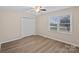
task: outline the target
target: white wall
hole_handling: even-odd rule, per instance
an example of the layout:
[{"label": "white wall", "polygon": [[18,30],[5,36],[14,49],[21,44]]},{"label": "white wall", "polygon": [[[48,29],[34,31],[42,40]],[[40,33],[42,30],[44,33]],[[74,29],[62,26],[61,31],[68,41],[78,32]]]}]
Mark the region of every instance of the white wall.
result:
[{"label": "white wall", "polygon": [[3,28],[2,21],[3,23],[2,16],[2,12],[0,12],[0,17],[1,15],[0,20],[0,43],[2,38],[3,32],[2,33]]},{"label": "white wall", "polygon": [[[50,38],[56,40],[64,42],[75,45],[75,46],[79,46],[79,7],[73,7],[71,8],[65,9],[53,12],[48,13],[43,15],[38,16],[37,19],[37,34],[40,35]],[[56,16],[61,15],[68,14],[71,13],[72,15],[72,34],[68,34],[64,33],[65,34],[57,32],[52,32],[54,31],[50,32],[48,30],[48,18],[49,16],[53,16],[58,15]]]},{"label": "white wall", "polygon": [[[70,44],[72,44],[78,46],[79,46],[79,7],[72,7],[74,8],[70,8],[66,9],[53,12],[48,13],[43,15],[37,16],[36,23],[36,33],[39,35],[46,36],[44,37],[49,37],[49,38],[61,41],[66,42]],[[21,36],[21,17],[27,16],[31,17],[31,15],[27,13],[22,12],[10,11],[0,11],[0,29],[1,27],[0,32],[0,43],[5,43],[3,42],[11,41],[17,38],[20,38]],[[73,18],[72,19],[72,27],[73,25],[72,30],[73,31],[72,34],[65,34],[57,32],[48,32],[48,18],[49,16],[62,15],[66,14],[67,13],[72,13]]]},{"label": "white wall", "polygon": [[27,13],[22,12],[10,11],[0,11],[1,12],[0,15],[0,29],[1,27],[0,32],[0,43],[2,43],[15,40],[16,38],[20,38],[21,36],[21,18],[27,16],[28,17],[32,17],[32,15]]}]

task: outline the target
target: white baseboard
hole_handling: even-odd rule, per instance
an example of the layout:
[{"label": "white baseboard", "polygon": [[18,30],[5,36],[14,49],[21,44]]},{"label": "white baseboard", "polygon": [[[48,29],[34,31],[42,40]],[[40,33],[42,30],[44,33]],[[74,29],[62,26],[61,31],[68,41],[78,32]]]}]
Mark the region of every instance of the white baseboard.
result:
[{"label": "white baseboard", "polygon": [[3,42],[4,43],[16,40],[23,38],[24,37],[20,37],[10,40],[2,42],[0,42],[0,46]]},{"label": "white baseboard", "polygon": [[[25,37],[28,37],[26,36],[23,36],[13,39],[7,41],[1,42],[0,41],[0,46],[1,48],[1,44],[4,43],[17,40],[21,39]],[[31,36],[30,34],[29,36]]]},{"label": "white baseboard", "polygon": [[63,40],[59,39],[53,38],[50,37],[45,35],[39,34],[41,36],[48,38],[59,41],[65,43],[70,44],[72,46],[79,47],[79,45],[74,43]]},{"label": "white baseboard", "polygon": [[[63,40],[58,39],[49,37],[49,36],[44,35],[40,34],[39,35],[41,36],[52,39],[65,43],[75,46],[79,47],[79,45],[74,43]],[[0,47],[1,49],[1,44],[4,43],[16,40],[23,38],[24,37],[20,37],[10,40],[3,42],[0,43]]]}]

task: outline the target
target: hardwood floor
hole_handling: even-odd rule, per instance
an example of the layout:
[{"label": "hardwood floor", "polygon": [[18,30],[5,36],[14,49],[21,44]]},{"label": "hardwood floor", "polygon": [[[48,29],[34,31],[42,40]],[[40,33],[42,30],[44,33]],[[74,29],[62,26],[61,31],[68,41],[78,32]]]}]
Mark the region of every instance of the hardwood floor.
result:
[{"label": "hardwood floor", "polygon": [[47,38],[40,36],[37,35],[33,36],[29,36],[22,39],[17,40],[15,41],[4,43],[1,45],[1,53],[78,53],[79,52],[79,48],[78,47],[74,47],[68,44],[67,44],[57,41]]}]

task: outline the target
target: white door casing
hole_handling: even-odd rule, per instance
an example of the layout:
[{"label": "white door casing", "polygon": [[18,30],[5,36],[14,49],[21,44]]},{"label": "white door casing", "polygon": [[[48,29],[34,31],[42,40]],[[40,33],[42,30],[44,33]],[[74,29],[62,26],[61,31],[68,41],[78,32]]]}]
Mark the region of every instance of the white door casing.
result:
[{"label": "white door casing", "polygon": [[22,17],[21,22],[21,33],[22,37],[31,36],[29,35],[34,35],[35,33],[35,19],[34,18],[26,17]]}]

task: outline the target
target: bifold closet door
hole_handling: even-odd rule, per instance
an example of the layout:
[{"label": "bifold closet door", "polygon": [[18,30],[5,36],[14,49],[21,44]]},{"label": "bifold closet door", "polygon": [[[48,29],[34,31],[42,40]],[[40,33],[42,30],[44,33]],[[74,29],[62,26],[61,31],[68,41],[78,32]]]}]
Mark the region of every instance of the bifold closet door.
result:
[{"label": "bifold closet door", "polygon": [[22,34],[21,32],[22,36],[23,37],[29,36],[35,34],[35,19],[26,17],[23,17],[21,20],[21,28]]}]

